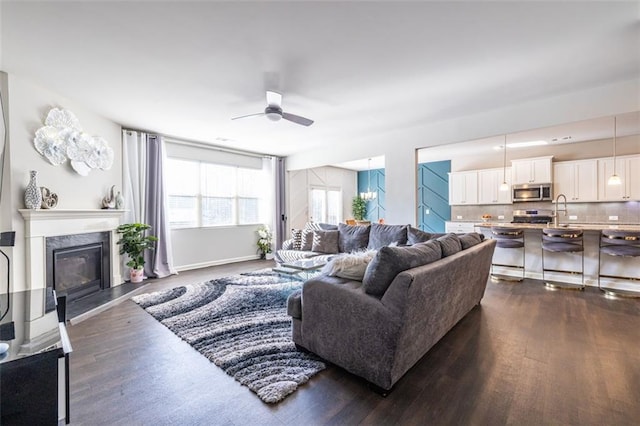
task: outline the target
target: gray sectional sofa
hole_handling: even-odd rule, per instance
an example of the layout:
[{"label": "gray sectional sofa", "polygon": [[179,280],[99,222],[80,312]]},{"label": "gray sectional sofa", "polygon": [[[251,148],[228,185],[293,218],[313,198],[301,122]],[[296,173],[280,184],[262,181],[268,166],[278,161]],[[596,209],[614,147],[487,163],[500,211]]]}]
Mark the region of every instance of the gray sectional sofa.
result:
[{"label": "gray sectional sofa", "polygon": [[313,278],[304,283],[302,290],[289,296],[288,311],[293,321],[292,329],[293,339],[296,344],[361,377],[386,392],[434,345],[473,308],[480,303],[485,291],[496,240],[483,240],[478,234],[461,236],[449,234],[439,238],[409,246],[380,248],[367,268],[362,281],[324,275]]}]

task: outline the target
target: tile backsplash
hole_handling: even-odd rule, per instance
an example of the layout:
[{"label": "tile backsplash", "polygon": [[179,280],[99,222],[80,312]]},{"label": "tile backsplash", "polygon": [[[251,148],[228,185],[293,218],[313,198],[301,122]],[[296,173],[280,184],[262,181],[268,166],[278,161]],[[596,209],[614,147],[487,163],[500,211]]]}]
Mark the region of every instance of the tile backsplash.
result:
[{"label": "tile backsplash", "polygon": [[[640,224],[640,202],[636,201],[622,202],[580,203],[568,203],[566,216],[560,211],[560,223],[607,223],[630,224]],[[513,219],[513,210],[520,210],[543,209],[554,210],[554,204],[550,202],[528,202],[506,205],[489,205],[451,206],[451,221],[480,221],[483,214],[490,214],[494,221],[509,222]],[[618,221],[609,220],[609,216],[618,216]],[[570,220],[570,216],[576,216],[576,220]],[[501,214],[505,219],[497,219]],[[463,216],[459,220],[457,216]]]}]

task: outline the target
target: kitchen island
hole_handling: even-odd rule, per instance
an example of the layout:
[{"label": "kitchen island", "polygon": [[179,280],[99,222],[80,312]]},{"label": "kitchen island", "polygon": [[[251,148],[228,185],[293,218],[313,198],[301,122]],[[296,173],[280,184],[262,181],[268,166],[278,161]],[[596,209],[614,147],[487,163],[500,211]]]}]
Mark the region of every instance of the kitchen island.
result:
[{"label": "kitchen island", "polygon": [[[526,278],[542,279],[542,228],[556,228],[579,229],[584,232],[584,285],[598,286],[599,254],[599,241],[602,230],[617,230],[640,231],[640,224],[582,223],[562,223],[557,226],[550,224],[527,223],[483,222],[474,224],[474,228],[487,238],[491,238],[491,226],[499,226],[518,227],[525,230],[525,252],[526,256],[525,273]],[[600,267],[603,275],[639,277],[640,258],[627,258],[604,255],[601,259]],[[581,270],[581,253],[545,253],[545,262],[547,269],[572,270]],[[494,255],[494,263],[501,264],[521,264],[521,250],[497,250]],[[601,286],[617,289],[640,292],[640,281],[633,282],[602,277]],[[547,273],[544,274],[548,280],[574,284],[580,283],[578,275]],[[495,273],[509,275],[514,273],[505,268],[495,267]]]}]

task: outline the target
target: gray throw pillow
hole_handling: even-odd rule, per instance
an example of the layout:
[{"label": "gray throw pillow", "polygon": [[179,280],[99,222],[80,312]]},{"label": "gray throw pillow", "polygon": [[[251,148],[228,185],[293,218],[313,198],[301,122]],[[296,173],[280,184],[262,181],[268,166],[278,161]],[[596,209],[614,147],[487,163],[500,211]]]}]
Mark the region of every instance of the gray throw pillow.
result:
[{"label": "gray throw pillow", "polygon": [[391,283],[398,273],[415,267],[422,266],[440,259],[442,257],[440,244],[435,241],[429,241],[424,243],[419,243],[412,246],[400,247],[393,247],[385,246],[380,249],[377,254],[369,264],[366,270],[363,280],[363,286],[366,293],[379,297],[385,293]]},{"label": "gray throw pillow", "polygon": [[313,230],[313,236],[312,251],[316,252],[321,253],[333,254],[338,253],[338,244],[339,232],[336,230]]},{"label": "gray throw pillow", "polygon": [[454,254],[462,250],[462,245],[460,240],[458,236],[454,233],[450,233],[440,237],[436,241],[441,245],[442,251],[442,257],[446,257]]},{"label": "gray throw pillow", "polygon": [[369,241],[370,225],[364,226],[340,224],[338,225],[339,239],[338,245],[340,253],[349,253],[355,251],[366,249]]},{"label": "gray throw pillow", "polygon": [[298,229],[292,229],[291,232],[292,237],[293,241],[292,248],[294,250],[301,250],[302,242],[302,230]]},{"label": "gray throw pillow", "polygon": [[407,232],[407,244],[411,245],[419,243],[428,241],[432,238],[432,234],[413,227],[409,225]]},{"label": "gray throw pillow", "polygon": [[304,229],[303,231],[302,229],[301,242],[301,250],[306,251],[310,251],[312,250],[313,240],[313,234],[314,230],[312,229]]},{"label": "gray throw pillow", "polygon": [[392,225],[373,223],[370,230],[368,245],[368,249],[377,249],[395,242],[399,245],[405,245],[407,242],[407,225]]},{"label": "gray throw pillow", "polygon": [[480,243],[483,239],[483,235],[475,232],[465,234],[457,236],[461,242],[462,250],[464,250],[475,245]]}]

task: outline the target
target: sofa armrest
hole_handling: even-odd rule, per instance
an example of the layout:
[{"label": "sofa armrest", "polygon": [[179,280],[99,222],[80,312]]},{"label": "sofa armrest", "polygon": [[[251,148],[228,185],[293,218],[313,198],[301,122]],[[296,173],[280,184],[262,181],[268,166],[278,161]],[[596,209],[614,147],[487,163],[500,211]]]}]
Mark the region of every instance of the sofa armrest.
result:
[{"label": "sofa armrest", "polygon": [[291,250],[293,247],[293,239],[288,239],[284,241],[283,241],[281,249],[284,250]]},{"label": "sofa armrest", "polygon": [[379,299],[365,293],[361,282],[322,275],[306,282],[303,287],[302,298],[302,342],[296,342],[322,357],[382,387],[391,387],[390,369],[392,367],[401,327],[401,316],[394,315]]}]

